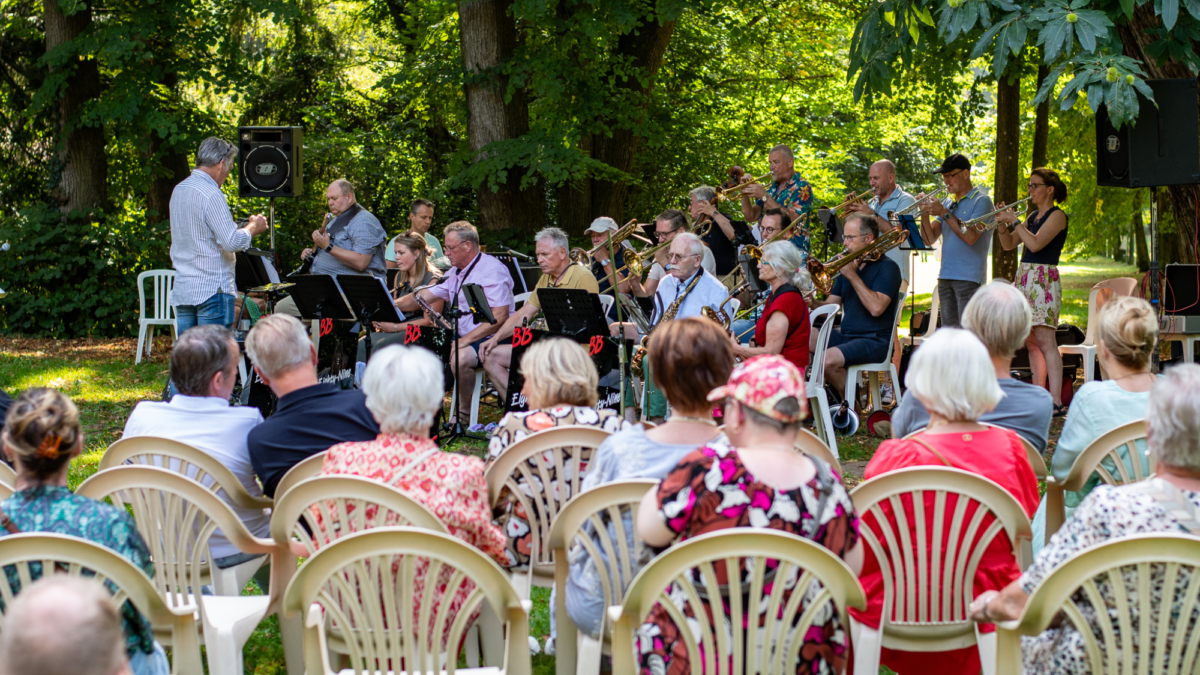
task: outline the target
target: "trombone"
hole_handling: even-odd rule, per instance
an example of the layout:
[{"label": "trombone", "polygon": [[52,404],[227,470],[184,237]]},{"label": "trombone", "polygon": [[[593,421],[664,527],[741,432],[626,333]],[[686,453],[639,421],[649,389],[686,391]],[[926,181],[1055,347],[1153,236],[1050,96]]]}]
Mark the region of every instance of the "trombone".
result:
[{"label": "trombone", "polygon": [[1001,224],[1000,221],[996,220],[995,216],[1001,213],[1012,209],[1021,204],[1029,201],[1033,197],[1027,197],[967,221],[960,221],[960,232],[965,234],[972,228],[979,232],[985,232],[995,228]]},{"label": "trombone", "polygon": [[715,188],[715,197],[718,202],[722,202],[737,196],[740,191],[752,184],[757,183],[773,175],[770,171],[761,176],[753,178],[729,188]]}]

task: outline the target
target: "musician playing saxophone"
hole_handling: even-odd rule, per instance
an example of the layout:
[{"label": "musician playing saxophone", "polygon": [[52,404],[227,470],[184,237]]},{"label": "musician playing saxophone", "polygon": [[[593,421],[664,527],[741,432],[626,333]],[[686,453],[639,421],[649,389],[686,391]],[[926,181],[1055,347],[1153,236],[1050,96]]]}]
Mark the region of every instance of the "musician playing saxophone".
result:
[{"label": "musician playing saxophone", "polygon": [[[679,233],[672,239],[668,254],[669,274],[663,278],[655,291],[653,325],[665,320],[672,320],[701,315],[701,310],[705,305],[717,310],[728,295],[728,290],[720,280],[702,266],[706,247],[697,235],[690,233]],[[651,371],[646,363],[647,396],[647,416],[652,419],[664,417],[666,409],[666,401],[660,390],[654,385]],[[673,317],[669,315],[669,310],[674,303],[676,307]],[[687,345],[679,345],[686,350]]]},{"label": "musician playing saxophone", "polygon": [[[815,305],[833,304],[842,306],[843,316],[840,328],[833,328],[825,355],[825,379],[844,397],[847,366],[880,363],[885,360],[895,324],[895,311],[900,292],[901,277],[899,267],[885,256],[874,262],[860,260],[842,268],[826,300]],[[844,239],[848,256],[870,245],[879,235],[878,224],[873,217],[855,213],[844,225]],[[815,342],[818,332],[814,331],[810,337],[810,351],[816,347]]]}]

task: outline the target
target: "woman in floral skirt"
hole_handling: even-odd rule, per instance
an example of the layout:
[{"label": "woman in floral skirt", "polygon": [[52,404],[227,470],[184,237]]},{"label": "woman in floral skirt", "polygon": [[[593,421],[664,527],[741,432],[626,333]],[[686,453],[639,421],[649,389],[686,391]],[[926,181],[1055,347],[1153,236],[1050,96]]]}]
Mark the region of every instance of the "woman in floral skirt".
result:
[{"label": "woman in floral skirt", "polygon": [[1027,188],[1034,208],[1022,223],[1011,210],[998,214],[996,219],[1009,227],[998,227],[1000,240],[1005,250],[1011,250],[1023,243],[1025,248],[1016,277],[1016,285],[1022,290],[1033,308],[1033,327],[1027,342],[1035,384],[1044,386],[1048,381],[1055,408],[1054,417],[1066,416],[1066,409],[1061,400],[1062,376],[1062,360],[1057,348],[1056,334],[1062,295],[1058,264],[1067,237],[1068,216],[1054,204],[1067,200],[1067,188],[1055,171],[1047,168],[1033,169]]}]

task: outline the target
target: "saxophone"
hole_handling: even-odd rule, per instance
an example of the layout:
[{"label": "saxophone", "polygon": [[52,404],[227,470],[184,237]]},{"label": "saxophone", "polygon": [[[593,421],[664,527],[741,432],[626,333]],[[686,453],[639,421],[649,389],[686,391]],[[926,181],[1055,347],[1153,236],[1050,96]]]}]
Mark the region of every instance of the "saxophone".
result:
[{"label": "saxophone", "polygon": [[749,283],[743,283],[734,289],[720,305],[716,310],[708,306],[704,306],[701,311],[702,315],[721,325],[724,329],[729,330],[733,319],[724,310],[725,306],[738,295],[744,291],[749,287]]},{"label": "saxophone", "polygon": [[636,377],[643,378],[644,370],[643,362],[647,352],[647,346],[649,338],[657,327],[674,319],[682,304],[699,281],[704,276],[702,271],[693,277],[693,279],[679,296],[667,307],[662,316],[651,328],[650,332],[642,339],[641,343],[637,348],[631,362],[631,371]]}]

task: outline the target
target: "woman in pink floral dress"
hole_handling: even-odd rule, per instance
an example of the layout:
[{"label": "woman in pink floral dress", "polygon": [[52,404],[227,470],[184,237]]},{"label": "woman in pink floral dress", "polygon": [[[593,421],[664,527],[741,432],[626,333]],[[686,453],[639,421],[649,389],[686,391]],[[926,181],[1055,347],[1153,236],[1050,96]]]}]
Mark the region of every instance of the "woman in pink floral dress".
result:
[{"label": "woman in pink floral dress", "polygon": [[1054,204],[1067,199],[1067,188],[1055,171],[1047,168],[1037,168],[1032,171],[1028,185],[1030,201],[1035,207],[1023,222],[1011,211],[1002,212],[995,218],[1008,227],[998,227],[1000,241],[1005,250],[1012,250],[1021,244],[1025,246],[1016,278],[1017,284],[1029,301],[1033,311],[1033,327],[1027,342],[1035,385],[1047,386],[1054,400],[1055,417],[1065,416],[1066,408],[1062,403],[1062,360],[1057,348],[1056,334],[1062,294],[1058,266],[1068,229],[1068,216]]},{"label": "woman in pink floral dress", "polygon": [[[475,547],[501,564],[505,561],[505,539],[503,531],[492,524],[482,461],[475,457],[440,451],[427,434],[443,398],[442,365],[432,353],[419,348],[394,345],[377,352],[368,365],[363,382],[367,406],[380,425],[381,434],[373,441],[343,443],[329,448],[322,466],[322,475],[354,475],[386,483],[429,508],[445,524],[449,533]],[[419,559],[415,567],[413,617],[417,620],[426,597],[428,560]],[[437,616],[453,570],[443,567],[434,586],[430,617]],[[451,599],[450,616],[455,616],[475,586],[467,581]],[[366,528],[399,524],[397,516],[390,512],[383,522],[376,522],[374,507],[369,507],[365,520]],[[325,506],[335,514],[338,506],[329,500]],[[320,510],[314,505],[313,512],[320,524]],[[399,572],[399,557],[393,561],[393,570]]]}]

